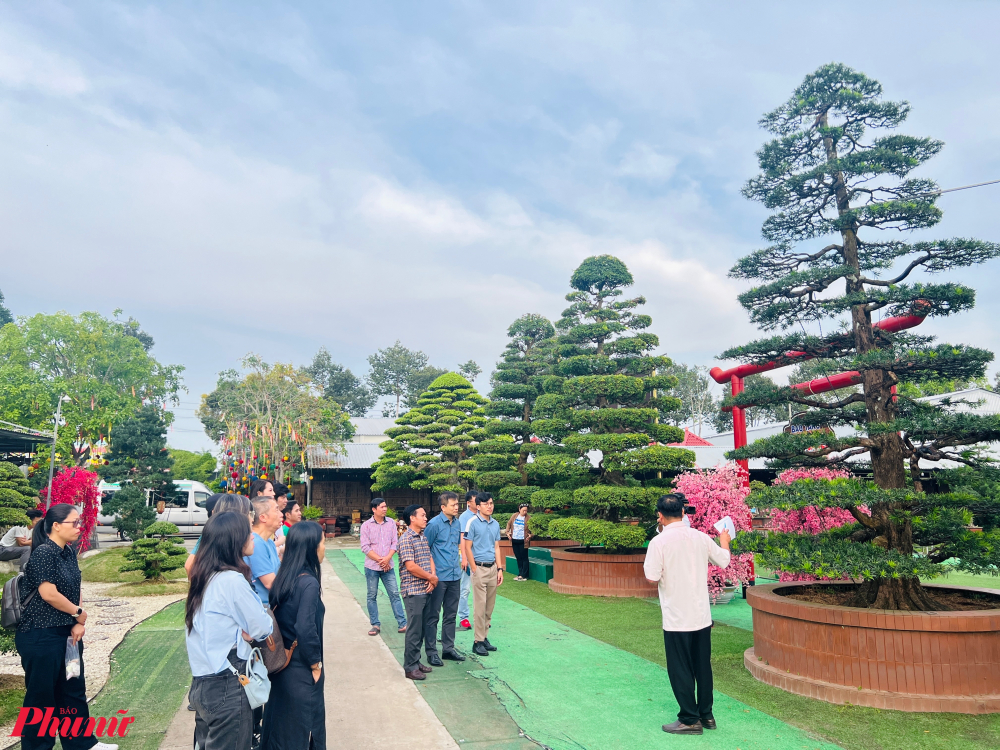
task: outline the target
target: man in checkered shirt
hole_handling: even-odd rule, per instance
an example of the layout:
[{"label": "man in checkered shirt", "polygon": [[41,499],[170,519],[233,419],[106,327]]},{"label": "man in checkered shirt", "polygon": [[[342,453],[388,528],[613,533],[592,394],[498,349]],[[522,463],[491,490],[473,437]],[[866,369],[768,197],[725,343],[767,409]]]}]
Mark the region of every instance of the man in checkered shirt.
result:
[{"label": "man in checkered shirt", "polygon": [[423,533],[428,521],[424,508],[418,505],[409,505],[401,515],[409,527],[398,542],[398,552],[401,564],[400,585],[408,624],[405,637],[404,670],[406,678],[423,681],[433,668],[419,662],[424,639],[425,613],[429,614],[429,595],[438,583],[429,545]]}]

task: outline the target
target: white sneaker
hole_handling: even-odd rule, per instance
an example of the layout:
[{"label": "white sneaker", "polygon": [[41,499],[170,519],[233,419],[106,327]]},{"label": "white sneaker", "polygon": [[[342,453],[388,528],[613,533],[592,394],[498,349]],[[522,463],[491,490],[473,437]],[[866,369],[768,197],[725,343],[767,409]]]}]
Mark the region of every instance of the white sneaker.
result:
[{"label": "white sneaker", "polygon": [[92,750],[118,750],[119,745],[100,742],[98,742],[93,746]]}]

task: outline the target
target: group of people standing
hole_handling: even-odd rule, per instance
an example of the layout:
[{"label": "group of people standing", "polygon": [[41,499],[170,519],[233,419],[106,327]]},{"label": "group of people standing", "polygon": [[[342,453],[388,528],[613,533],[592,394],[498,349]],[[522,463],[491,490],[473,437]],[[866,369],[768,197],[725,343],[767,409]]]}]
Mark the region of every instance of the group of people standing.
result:
[{"label": "group of people standing", "polygon": [[[251,750],[258,727],[261,750],[324,750],[326,744],[322,631],[325,610],[321,597],[321,560],[325,551],[322,526],[302,519],[283,484],[258,479],[251,488],[250,497],[230,494],[211,497],[210,517],[186,567],[191,581],[186,606],[187,649],[193,678],[189,699],[196,716],[194,741],[196,750]],[[271,673],[268,703],[253,710],[243,684],[250,677],[248,664],[253,654],[278,627],[284,647],[292,652],[286,667]]]},{"label": "group of people standing", "polygon": [[[484,657],[498,649],[487,639],[498,586],[503,583],[503,568],[500,553],[500,527],[493,517],[494,502],[491,493],[470,491],[465,495],[466,509],[459,515],[459,496],[451,491],[439,495],[440,513],[428,521],[425,509],[417,504],[407,507],[401,515],[407,529],[401,536],[397,535],[395,523],[387,519],[387,505],[381,497],[371,500],[372,516],[361,525],[360,539],[367,584],[367,605],[371,627],[369,635],[378,635],[381,628],[377,600],[378,587],[380,580],[388,596],[400,633],[405,633],[404,674],[409,679],[424,680],[434,667],[444,667],[444,660],[465,661],[466,657],[455,646],[455,628],[470,629],[468,596],[473,592],[475,631],[473,652]],[[400,562],[398,591],[393,558],[397,554]],[[438,626],[440,622],[441,647],[438,651]],[[426,664],[421,661],[422,654],[426,656]]]}]

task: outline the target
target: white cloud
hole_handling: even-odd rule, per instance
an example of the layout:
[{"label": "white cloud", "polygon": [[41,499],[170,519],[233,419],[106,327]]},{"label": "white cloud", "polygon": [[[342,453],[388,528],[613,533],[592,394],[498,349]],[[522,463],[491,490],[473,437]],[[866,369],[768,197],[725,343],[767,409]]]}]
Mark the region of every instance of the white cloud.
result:
[{"label": "white cloud", "polygon": [[0,29],[0,85],[14,89],[27,90],[34,89],[46,94],[61,96],[76,96],[89,90],[89,82],[75,61],[45,48],[35,45],[12,31]]},{"label": "white cloud", "polygon": [[637,143],[625,154],[619,163],[616,173],[621,176],[638,178],[652,182],[665,182],[672,177],[679,161],[676,157],[660,153],[649,145],[642,143]]}]

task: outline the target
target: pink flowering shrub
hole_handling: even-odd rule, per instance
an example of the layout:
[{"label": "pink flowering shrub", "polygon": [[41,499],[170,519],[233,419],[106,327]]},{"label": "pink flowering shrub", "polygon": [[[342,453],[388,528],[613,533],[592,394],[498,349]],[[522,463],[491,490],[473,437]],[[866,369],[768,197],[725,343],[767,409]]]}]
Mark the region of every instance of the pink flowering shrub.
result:
[{"label": "pink flowering shrub", "polygon": [[[850,512],[841,508],[818,508],[810,506],[799,510],[772,510],[770,514],[771,525],[776,531],[816,535],[822,532],[852,523],[856,521]],[[775,480],[775,484],[788,484],[801,479],[818,479],[829,480],[849,477],[847,470],[816,467],[801,467],[785,470]],[[820,580],[815,576],[803,573],[780,572],[779,580],[783,582],[788,581],[809,581]]]},{"label": "pink flowering shrub", "polygon": [[[78,506],[81,510],[81,521],[78,551],[83,552],[89,548],[92,532],[97,522],[99,507],[98,475],[81,467],[73,466],[61,470],[53,477],[52,492],[52,505],[64,503]],[[37,509],[45,513],[47,487],[40,491],[41,500]]]},{"label": "pink flowering shrub", "polygon": [[[731,517],[738,531],[750,531],[752,526],[751,514],[745,500],[750,490],[740,467],[733,461],[720,468],[687,472],[677,477],[675,481],[676,490],[685,494],[690,504],[696,507],[697,513],[691,517],[691,526],[714,537],[718,534],[713,525],[726,515]],[[733,555],[728,569],[721,569],[713,565],[709,566],[708,580],[710,593],[713,599],[720,594],[727,583],[748,582],[752,577],[751,571],[753,554]]]}]

